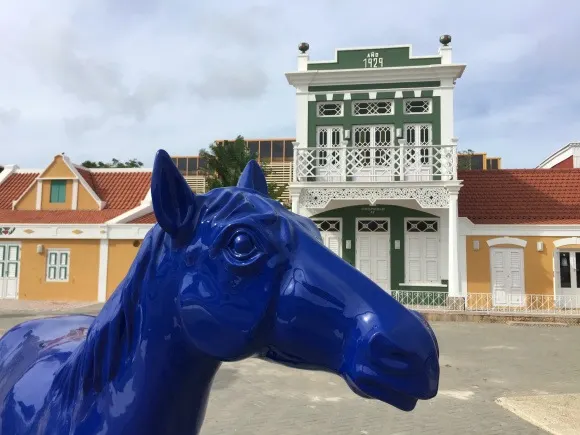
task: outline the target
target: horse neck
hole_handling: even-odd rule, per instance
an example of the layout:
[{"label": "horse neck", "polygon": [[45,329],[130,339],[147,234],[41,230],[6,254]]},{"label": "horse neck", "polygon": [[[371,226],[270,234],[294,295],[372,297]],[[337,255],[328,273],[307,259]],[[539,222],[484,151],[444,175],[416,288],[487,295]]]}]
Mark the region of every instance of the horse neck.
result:
[{"label": "horse neck", "polygon": [[[171,267],[171,262],[158,261],[168,254],[169,242],[157,226],[147,235],[127,276],[105,304],[88,331],[86,340],[72,355],[56,376],[54,386],[63,393],[65,402],[73,406],[80,393],[84,399],[105,394],[119,395],[122,390],[135,392],[135,400],[147,403],[155,402],[159,409],[148,413],[156,418],[152,425],[167,428],[179,423],[190,427],[202,418],[212,380],[219,367],[219,362],[193,349],[179,324],[175,320],[178,315],[173,295],[168,293],[170,288],[177,288],[176,284],[160,281],[155,277],[164,276],[170,279],[173,274],[160,268]],[[132,383],[131,388],[125,388],[128,382]],[[170,403],[171,407],[158,412]],[[163,421],[162,414],[171,421]],[[147,413],[142,413],[142,418],[148,418]],[[175,425],[176,430],[170,433],[180,433]]]}]

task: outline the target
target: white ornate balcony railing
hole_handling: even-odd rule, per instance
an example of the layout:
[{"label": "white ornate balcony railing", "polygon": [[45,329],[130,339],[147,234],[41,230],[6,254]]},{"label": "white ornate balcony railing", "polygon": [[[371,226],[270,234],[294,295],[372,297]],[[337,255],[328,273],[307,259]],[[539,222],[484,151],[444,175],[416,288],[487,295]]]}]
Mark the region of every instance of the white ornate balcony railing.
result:
[{"label": "white ornate balcony railing", "polygon": [[419,310],[455,312],[464,311],[478,313],[523,315],[527,314],[580,316],[580,296],[560,296],[533,294],[519,295],[500,299],[491,293],[468,293],[467,297],[450,298],[445,291],[420,291],[392,290],[391,295],[397,300],[408,308]]},{"label": "white ornate balcony railing", "polygon": [[457,145],[428,145],[424,146],[404,145],[394,145],[390,146],[363,146],[294,148],[295,159],[294,182],[319,181],[317,182],[375,182],[455,180],[457,176]]}]

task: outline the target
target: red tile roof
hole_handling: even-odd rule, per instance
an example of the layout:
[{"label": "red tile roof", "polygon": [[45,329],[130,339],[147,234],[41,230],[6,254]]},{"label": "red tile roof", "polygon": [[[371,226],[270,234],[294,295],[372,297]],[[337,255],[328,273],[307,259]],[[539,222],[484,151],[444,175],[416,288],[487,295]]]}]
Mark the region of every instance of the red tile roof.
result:
[{"label": "red tile roof", "polygon": [[0,210],[0,223],[23,223],[46,224],[101,224],[126,212],[128,210],[104,209],[102,210],[48,210],[44,211],[30,210]]},{"label": "red tile roof", "polygon": [[100,199],[106,203],[104,210],[85,210],[12,210],[12,201],[18,199],[40,174],[21,173],[17,172],[10,175],[0,186],[0,223],[67,223],[90,224],[103,223],[128,211],[138,206],[145,197],[150,187],[151,171],[131,171],[117,170],[92,172],[86,169],[75,167]]},{"label": "red tile roof", "polygon": [[464,182],[459,195],[459,215],[468,218],[476,224],[580,224],[580,169],[515,169],[513,170],[481,170],[459,171],[458,178]]},{"label": "red tile roof", "polygon": [[150,187],[151,179],[151,172],[110,172],[95,172],[91,173],[94,184],[94,189],[99,198],[107,203],[105,207],[113,209],[123,209],[128,210],[137,207],[145,197]]},{"label": "red tile roof", "polygon": [[15,174],[11,174],[0,186],[0,210],[5,209],[12,209],[12,202],[18,199],[30,186],[33,182],[41,173],[17,173]]},{"label": "red tile roof", "polygon": [[145,215],[134,220],[128,223],[135,224],[153,224],[157,223],[154,213],[150,213],[146,215]]}]

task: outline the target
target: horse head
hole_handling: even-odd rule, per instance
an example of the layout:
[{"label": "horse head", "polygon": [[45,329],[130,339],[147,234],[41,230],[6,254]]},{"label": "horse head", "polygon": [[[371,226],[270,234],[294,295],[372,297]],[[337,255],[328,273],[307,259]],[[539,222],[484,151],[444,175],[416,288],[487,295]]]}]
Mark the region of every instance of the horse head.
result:
[{"label": "horse head", "polygon": [[419,399],[431,399],[437,394],[439,379],[439,350],[434,333],[421,315],[404,307],[376,284],[324,246],[317,228],[311,220],[293,213],[268,196],[265,176],[255,160],[248,163],[236,187],[215,189],[201,196],[193,193],[166,152],[160,149],[155,158],[151,189],[154,212],[159,225],[171,238],[171,266],[164,272],[173,275],[172,282],[178,283],[175,302],[178,310],[178,320],[192,348],[218,361],[233,361],[257,355],[263,358],[295,367],[328,371],[340,375],[354,392],[363,397],[377,399],[407,411],[413,410]]}]

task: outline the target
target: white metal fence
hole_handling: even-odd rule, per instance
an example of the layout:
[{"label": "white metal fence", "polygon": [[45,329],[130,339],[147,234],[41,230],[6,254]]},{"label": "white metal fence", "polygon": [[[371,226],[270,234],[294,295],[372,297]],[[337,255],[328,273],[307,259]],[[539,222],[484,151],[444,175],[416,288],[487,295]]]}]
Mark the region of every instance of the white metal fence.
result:
[{"label": "white metal fence", "polygon": [[391,295],[406,307],[417,310],[443,311],[450,312],[474,312],[491,314],[496,313],[519,315],[533,314],[544,315],[557,315],[580,316],[580,296],[561,296],[530,294],[513,296],[509,295],[501,299],[490,293],[468,293],[467,297],[448,297],[447,292],[392,290]]}]

